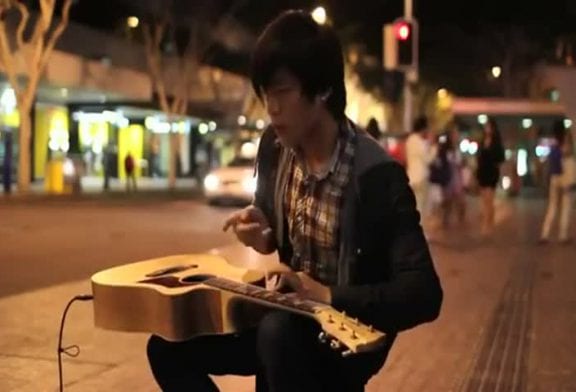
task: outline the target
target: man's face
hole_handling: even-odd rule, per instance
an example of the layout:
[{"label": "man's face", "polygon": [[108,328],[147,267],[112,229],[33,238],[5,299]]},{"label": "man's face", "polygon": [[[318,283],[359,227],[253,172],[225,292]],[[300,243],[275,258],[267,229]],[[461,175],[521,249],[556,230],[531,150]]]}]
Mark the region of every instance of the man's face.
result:
[{"label": "man's face", "polygon": [[303,92],[301,84],[297,78],[289,71],[285,69],[279,69],[274,73],[270,83],[264,90],[264,102],[273,127],[282,144],[288,147],[295,148],[300,146],[307,136],[314,128],[318,118],[320,105],[307,97]]}]

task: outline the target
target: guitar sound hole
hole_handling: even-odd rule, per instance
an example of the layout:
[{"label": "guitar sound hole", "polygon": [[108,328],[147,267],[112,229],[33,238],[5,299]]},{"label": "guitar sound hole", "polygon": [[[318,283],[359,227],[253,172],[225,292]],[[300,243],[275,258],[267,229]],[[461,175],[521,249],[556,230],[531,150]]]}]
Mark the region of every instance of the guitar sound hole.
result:
[{"label": "guitar sound hole", "polygon": [[194,264],[189,264],[191,265],[181,265],[169,267],[154,271],[145,275],[147,277],[152,278],[176,273],[189,269],[197,268],[198,266]]},{"label": "guitar sound hole", "polygon": [[216,277],[214,275],[206,274],[198,274],[196,275],[190,275],[183,278],[182,277],[182,282],[187,283],[201,283],[205,281]]}]

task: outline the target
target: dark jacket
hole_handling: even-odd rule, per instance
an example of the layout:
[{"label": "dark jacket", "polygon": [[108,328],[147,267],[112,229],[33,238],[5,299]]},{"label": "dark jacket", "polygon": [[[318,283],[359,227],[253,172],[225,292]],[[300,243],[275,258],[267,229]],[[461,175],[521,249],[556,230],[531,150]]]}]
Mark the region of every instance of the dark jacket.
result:
[{"label": "dark jacket", "polygon": [[[403,168],[390,157],[375,140],[354,127],[356,147],[351,177],[345,191],[340,221],[339,283],[331,288],[333,307],[363,321],[388,334],[390,338],[390,346],[397,332],[437,318],[440,310],[443,294],[420,223],[414,196]],[[258,175],[258,185],[254,204],[261,208],[267,217],[275,233],[280,261],[289,263],[292,251],[287,232],[287,222],[282,200],[285,192],[287,155],[284,147],[277,143],[274,132],[269,128],[263,135],[260,143],[256,168]]]}]

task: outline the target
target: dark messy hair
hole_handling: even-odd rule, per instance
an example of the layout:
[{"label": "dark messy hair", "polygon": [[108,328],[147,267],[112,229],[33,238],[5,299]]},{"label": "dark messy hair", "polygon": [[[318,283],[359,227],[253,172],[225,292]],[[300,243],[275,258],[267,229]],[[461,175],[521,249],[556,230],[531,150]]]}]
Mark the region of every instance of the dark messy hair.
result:
[{"label": "dark messy hair", "polygon": [[346,105],[346,91],[344,81],[344,67],[341,43],[331,27],[317,24],[307,12],[296,10],[291,10],[284,12],[269,24],[259,38],[254,51],[252,59],[251,79],[254,90],[261,100],[264,90],[268,87],[275,72],[282,68],[291,72],[300,82],[305,96],[312,100],[319,95],[328,95],[325,101],[328,111],[338,120],[343,119]]},{"label": "dark messy hair", "polygon": [[559,144],[563,144],[566,135],[566,131],[563,120],[556,120],[553,124],[552,130],[554,138],[558,141]]},{"label": "dark messy hair", "polygon": [[[498,125],[495,119],[491,117],[489,117],[487,123],[491,126],[492,132],[492,139],[491,144],[497,147],[498,148],[503,148],[503,145],[501,133]],[[482,142],[484,141],[485,137],[486,137],[484,132],[482,135]]]}]

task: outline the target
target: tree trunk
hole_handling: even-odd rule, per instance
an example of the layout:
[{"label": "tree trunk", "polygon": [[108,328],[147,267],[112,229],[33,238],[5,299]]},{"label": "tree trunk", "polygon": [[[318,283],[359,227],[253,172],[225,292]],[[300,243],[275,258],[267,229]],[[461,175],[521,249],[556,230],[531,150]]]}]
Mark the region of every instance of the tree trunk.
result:
[{"label": "tree trunk", "polygon": [[18,161],[18,179],[17,181],[19,193],[26,193],[29,191],[31,175],[30,160],[31,123],[30,111],[30,107],[26,107],[26,105],[20,105],[19,108],[20,123],[19,132]]}]

